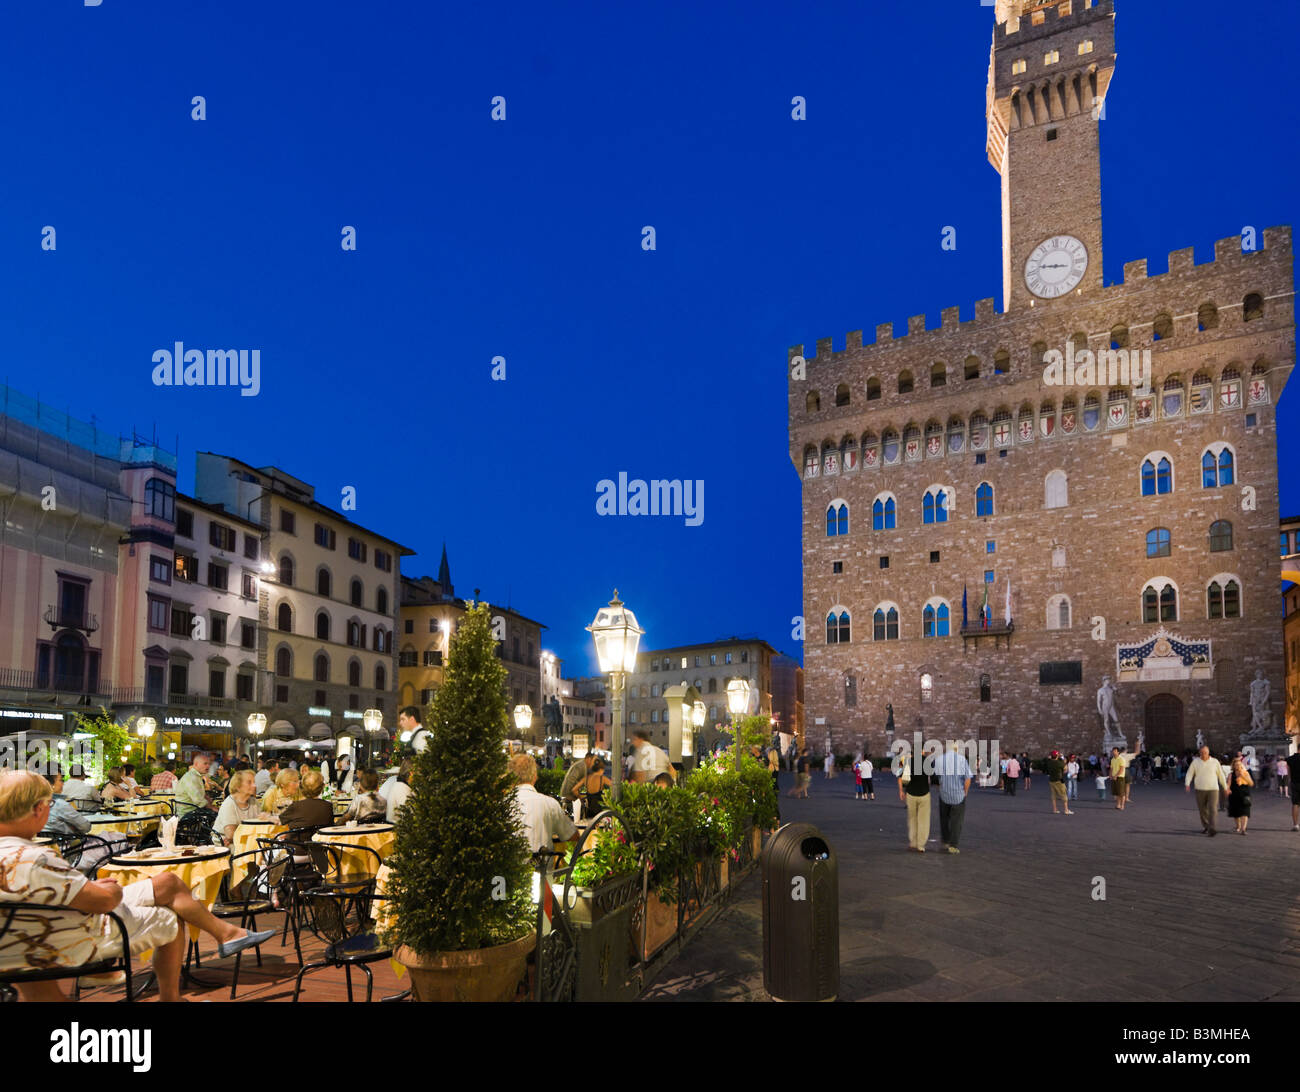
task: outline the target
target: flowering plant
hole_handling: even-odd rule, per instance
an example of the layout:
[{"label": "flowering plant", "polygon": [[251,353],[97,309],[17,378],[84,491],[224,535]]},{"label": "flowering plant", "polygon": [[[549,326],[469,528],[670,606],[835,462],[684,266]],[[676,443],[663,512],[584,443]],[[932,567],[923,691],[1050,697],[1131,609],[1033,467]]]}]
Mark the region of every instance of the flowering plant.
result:
[{"label": "flowering plant", "polygon": [[581,855],[574,859],[575,848],[569,851],[567,862],[572,868],[572,879],[575,886],[594,887],[609,879],[636,871],[638,864],[637,854],[623,830],[605,827],[596,832],[593,838],[589,839]]}]

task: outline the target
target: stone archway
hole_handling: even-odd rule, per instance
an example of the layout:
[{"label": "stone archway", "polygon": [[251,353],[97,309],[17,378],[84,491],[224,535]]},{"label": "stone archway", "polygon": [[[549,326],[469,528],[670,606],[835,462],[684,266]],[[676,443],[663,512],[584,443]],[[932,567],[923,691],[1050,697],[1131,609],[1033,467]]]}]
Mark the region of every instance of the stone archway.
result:
[{"label": "stone archway", "polygon": [[1147,750],[1168,749],[1180,754],[1188,745],[1184,739],[1184,706],[1182,701],[1173,694],[1164,693],[1152,696],[1144,706],[1144,740]]}]

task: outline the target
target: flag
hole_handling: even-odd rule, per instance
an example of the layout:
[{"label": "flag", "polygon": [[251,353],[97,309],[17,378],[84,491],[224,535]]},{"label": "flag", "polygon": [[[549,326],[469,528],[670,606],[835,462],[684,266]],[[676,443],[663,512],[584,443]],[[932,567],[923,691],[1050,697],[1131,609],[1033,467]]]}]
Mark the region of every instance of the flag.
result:
[{"label": "flag", "polygon": [[1010,625],[1012,617],[1011,586],[1008,580],[1005,603],[1005,622]]},{"label": "flag", "polygon": [[984,588],[983,598],[980,610],[981,618],[981,624],[982,628],[988,628],[988,583],[985,581]]},{"label": "flag", "polygon": [[964,629],[968,625],[967,602],[967,585],[963,584],[963,589],[962,608],[963,612],[962,625]]}]

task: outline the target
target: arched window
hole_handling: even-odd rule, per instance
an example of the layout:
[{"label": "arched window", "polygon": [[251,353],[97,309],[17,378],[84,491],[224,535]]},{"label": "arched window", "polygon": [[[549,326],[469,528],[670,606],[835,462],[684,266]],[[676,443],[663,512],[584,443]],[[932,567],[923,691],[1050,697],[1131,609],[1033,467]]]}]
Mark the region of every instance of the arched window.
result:
[{"label": "arched window", "polygon": [[322,566],[318,571],[317,578],[317,594],[323,597],[329,597],[331,593],[332,582],[329,570]]},{"label": "arched window", "polygon": [[355,688],[361,686],[361,665],[357,660],[351,660],[348,665],[348,685]]},{"label": "arched window", "polygon": [[925,494],[923,498],[923,524],[948,523],[951,503],[951,494],[949,490],[943,487],[931,487]]},{"label": "arched window", "polygon": [[1177,588],[1169,579],[1161,577],[1152,580],[1143,588],[1142,603],[1142,618],[1144,623],[1178,621]]},{"label": "arched window", "polygon": [[866,386],[866,396],[868,401],[881,399],[882,394],[880,379],[873,377],[868,379]]},{"label": "arched window", "polygon": [[1262,318],[1264,314],[1264,301],[1263,296],[1257,293],[1250,293],[1243,298],[1243,321],[1247,322]]},{"label": "arched window", "polygon": [[994,376],[999,376],[1008,374],[1010,367],[1010,354],[1008,350],[1004,349],[1000,349],[995,352],[994,357]]},{"label": "arched window", "polygon": [[968,381],[972,380],[976,380],[980,378],[981,364],[980,359],[976,355],[972,355],[965,358],[964,365],[964,379]]},{"label": "arched window", "polygon": [[1164,495],[1172,492],[1172,468],[1170,458],[1160,453],[1153,453],[1143,461],[1141,471],[1141,492],[1143,496]]},{"label": "arched window", "polygon": [[1065,471],[1057,469],[1050,472],[1045,479],[1045,507],[1049,509],[1059,508],[1068,506],[1068,479]]},{"label": "arched window", "polygon": [[651,690],[650,695],[652,698],[659,697],[659,686],[657,683],[651,685]]},{"label": "arched window", "polygon": [[1169,557],[1171,552],[1171,538],[1170,531],[1165,528],[1155,528],[1147,532],[1146,539],[1146,555],[1148,558]]},{"label": "arched window", "polygon": [[835,404],[838,407],[848,406],[850,403],[850,387],[846,384],[839,384],[836,389]]},{"label": "arched window", "polygon": [[913,373],[909,370],[905,370],[899,375],[898,382],[898,394],[905,394],[912,393],[914,388],[914,380]]},{"label": "arched window", "polygon": [[941,362],[937,362],[931,367],[930,376],[930,385],[932,388],[945,386],[947,369],[945,364]]},{"label": "arched window", "polygon": [[386,588],[381,586],[377,591],[376,604],[376,612],[383,615],[388,615],[388,592]]},{"label": "arched window", "polygon": [[1207,330],[1217,328],[1219,323],[1218,310],[1215,304],[1210,301],[1201,305],[1198,311],[1198,331],[1203,332]]},{"label": "arched window", "polygon": [[383,664],[376,664],[374,674],[374,688],[379,691],[386,690],[386,671]]},{"label": "arched window", "polygon": [[292,632],[292,611],[289,603],[283,603],[279,605],[277,613],[277,629],[283,632]]},{"label": "arched window", "polygon": [[1127,327],[1121,324],[1113,327],[1110,334],[1112,350],[1126,348],[1129,343],[1129,331]]},{"label": "arched window", "polygon": [[849,510],[846,502],[838,500],[831,502],[826,513],[826,537],[834,537],[848,534],[849,528]]},{"label": "arched window", "polygon": [[925,606],[923,612],[923,624],[922,631],[923,637],[945,637],[950,635],[950,619],[951,611],[947,602],[941,599],[931,599]]},{"label": "arched window", "polygon": [[819,412],[820,408],[820,402],[819,393],[815,391],[810,391],[806,396],[806,413],[812,413]]},{"label": "arched window", "polygon": [[1060,593],[1049,598],[1047,608],[1046,629],[1051,630],[1063,630],[1071,628],[1071,604],[1068,596]]},{"label": "arched window", "polygon": [[1233,449],[1225,443],[1216,443],[1209,446],[1204,452],[1202,458],[1203,488],[1207,489],[1230,486],[1235,482]]},{"label": "arched window", "polygon": [[879,494],[873,504],[873,531],[896,529],[896,501],[892,494]]},{"label": "arched window", "polygon": [[363,587],[360,579],[353,579],[350,588],[350,599],[353,606],[361,607],[363,600]]},{"label": "arched window", "polygon": [[279,581],[281,585],[292,588],[294,580],[294,564],[292,558],[287,555],[283,555],[280,561],[279,568]]},{"label": "arched window", "polygon": [[989,674],[981,674],[979,683],[980,701],[986,703],[991,701],[991,680]]},{"label": "arched window", "polygon": [[712,693],[717,693],[717,678],[710,678],[708,681],[707,692]]},{"label": "arched window", "polygon": [[159,478],[151,478],[145,483],[144,506],[149,516],[171,523],[175,523],[175,488],[170,482]]},{"label": "arched window", "polygon": [[347,623],[347,644],[351,647],[358,647],[362,644],[360,635],[361,629],[359,622],[354,620]]},{"label": "arched window", "polygon": [[1157,315],[1153,322],[1153,340],[1157,341],[1166,340],[1173,337],[1174,333],[1174,327],[1172,317],[1167,313],[1162,313]]},{"label": "arched window", "polygon": [[994,512],[994,491],[992,485],[987,482],[982,482],[976,490],[976,517],[992,516]]},{"label": "arched window", "polygon": [[882,603],[875,611],[873,617],[873,637],[874,641],[899,640],[899,612],[897,606],[891,603]]},{"label": "arched window", "polygon": [[1210,552],[1225,552],[1233,550],[1233,527],[1231,521],[1222,520],[1211,523],[1209,533],[1209,546]]},{"label": "arched window", "polygon": [[275,674],[279,677],[289,677],[292,673],[292,654],[290,649],[286,647],[282,647],[276,650],[275,659]]},{"label": "arched window", "polygon": [[841,644],[850,642],[850,614],[845,608],[835,607],[828,613],[826,621],[826,644]]},{"label": "arched window", "polygon": [[1217,576],[1207,586],[1207,617],[1212,620],[1241,617],[1241,598],[1240,583],[1236,578],[1225,574]]},{"label": "arched window", "polygon": [[327,683],[329,678],[329,661],[328,657],[325,653],[321,652],[316,654],[314,661],[314,681],[322,683]]},{"label": "arched window", "polygon": [[330,618],[327,612],[323,611],[319,611],[316,616],[316,639],[327,641],[330,639]]}]

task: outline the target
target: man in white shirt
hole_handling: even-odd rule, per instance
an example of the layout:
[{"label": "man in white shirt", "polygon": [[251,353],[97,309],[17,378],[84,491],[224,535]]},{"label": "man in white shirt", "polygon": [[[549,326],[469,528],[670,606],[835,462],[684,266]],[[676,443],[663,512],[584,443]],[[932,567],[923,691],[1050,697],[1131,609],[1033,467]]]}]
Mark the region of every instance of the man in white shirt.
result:
[{"label": "man in white shirt", "polygon": [[428,731],[422,725],[420,710],[415,706],[409,706],[404,708],[398,713],[399,741],[404,744],[409,745],[417,754],[422,752],[426,749],[428,742]]},{"label": "man in white shirt", "polygon": [[1072,754],[1066,766],[1067,788],[1067,801],[1077,799],[1077,784],[1080,771],[1080,765]]},{"label": "man in white shirt", "polygon": [[70,775],[65,781],[62,796],[76,807],[78,802],[92,802],[96,804],[102,803],[102,798],[99,792],[84,780],[84,769],[78,765],[73,765],[70,770]]},{"label": "man in white shirt", "polygon": [[632,733],[633,745],[633,759],[631,778],[632,782],[652,782],[661,774],[666,773],[675,776],[666,752],[650,743],[649,733],[643,730],[637,730]]},{"label": "man in white shirt", "polygon": [[553,841],[571,842],[577,835],[577,829],[556,799],[536,791],[537,767],[534,759],[528,754],[514,754],[509,761],[510,769],[517,782],[515,797],[517,821],[532,853],[551,849]]},{"label": "man in white shirt", "polygon": [[1191,761],[1185,780],[1185,791],[1191,791],[1194,784],[1199,813],[1204,833],[1212,837],[1216,834],[1215,819],[1219,795],[1227,793],[1227,783],[1221,764],[1216,760],[1211,758],[1208,746],[1202,746],[1198,756]]},{"label": "man in white shirt", "polygon": [[275,759],[267,760],[263,769],[258,770],[255,776],[255,789],[258,795],[262,795],[271,788],[279,771],[279,762]]},{"label": "man in white shirt", "polygon": [[[393,823],[410,794],[409,781],[412,769],[412,763],[409,758],[404,759],[397,774],[392,778],[379,790],[379,794],[385,798],[387,806],[386,817],[389,823]],[[383,791],[384,786],[388,788],[387,795]]]}]

